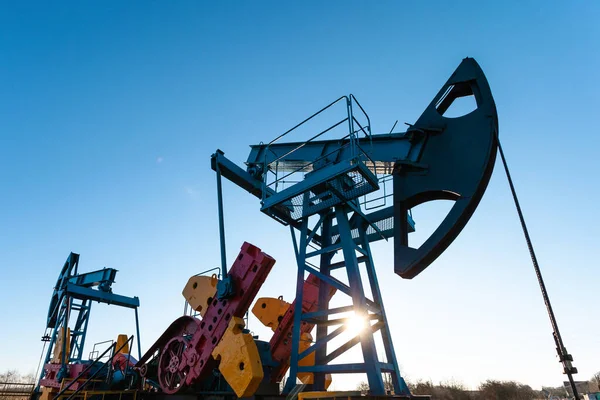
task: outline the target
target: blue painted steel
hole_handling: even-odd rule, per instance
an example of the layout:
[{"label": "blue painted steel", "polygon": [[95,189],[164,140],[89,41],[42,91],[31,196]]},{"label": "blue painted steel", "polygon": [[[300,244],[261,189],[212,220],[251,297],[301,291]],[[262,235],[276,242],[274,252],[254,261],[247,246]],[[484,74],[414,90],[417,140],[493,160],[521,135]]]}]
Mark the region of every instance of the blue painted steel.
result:
[{"label": "blue painted steel", "polygon": [[350,306],[345,306],[333,308],[323,308],[319,307],[319,311],[308,313],[303,314],[304,319],[316,318],[330,315],[340,313],[351,311],[354,309],[352,305],[348,305]]},{"label": "blue painted steel", "polygon": [[[328,327],[322,324],[317,324],[316,341],[324,344],[315,349],[315,365],[321,365],[325,364],[325,359],[327,355],[327,342],[332,339],[328,339]],[[322,247],[326,248],[330,247],[332,242],[331,233],[331,229],[334,217],[332,212],[321,213],[323,240]],[[319,293],[317,313],[321,312],[325,312],[329,310],[330,292],[330,288],[326,281],[320,280],[319,285]],[[331,261],[335,253],[335,251],[321,255],[319,268],[321,273],[325,276],[330,276]],[[326,375],[323,371],[314,372],[314,386],[317,390],[321,390],[325,389]],[[307,312],[303,318],[310,318]],[[344,309],[338,307],[337,310]],[[300,355],[298,359],[303,359]],[[321,319],[319,315],[317,318]]]},{"label": "blue painted steel", "polygon": [[233,294],[234,289],[233,286],[233,282],[227,274],[226,247],[225,235],[224,218],[222,193],[221,174],[218,163],[216,166],[218,210],[219,232],[220,243],[221,269],[222,279],[219,280],[217,284],[217,296],[220,300],[226,298]]},{"label": "blue painted steel", "polygon": [[[355,246],[351,236],[351,231],[348,220],[347,209],[342,207],[336,207],[336,217],[337,223],[340,228],[340,237],[343,247],[344,259],[346,263],[346,267],[353,305],[355,307],[354,312],[356,316],[366,319],[368,312],[365,295],[359,269],[355,250]],[[384,384],[378,364],[377,353],[373,336],[371,331],[364,330],[360,334],[360,340],[369,387],[372,394],[385,394],[385,389]]]},{"label": "blue painted steel", "polygon": [[[342,96],[332,102],[282,134],[278,136],[267,144],[263,145],[264,153],[254,161],[254,163],[261,162],[265,165],[269,165],[281,161],[292,153],[294,153],[310,144],[315,142],[315,140],[333,128],[348,120],[349,116],[348,116],[325,130],[315,135],[306,141],[294,143],[286,143],[292,147],[285,150],[287,151],[272,151],[271,146],[279,146],[279,140],[317,116],[321,114],[339,102],[345,99],[347,105],[349,100],[348,96]],[[324,154],[321,151],[316,157],[308,158],[305,157],[300,160],[316,160]],[[304,163],[308,164],[311,163],[307,161]],[[252,163],[249,158],[248,163]],[[353,134],[351,130],[349,134]],[[298,167],[294,167],[291,169],[295,169]]]},{"label": "blue painted steel", "polygon": [[[327,283],[349,296],[352,296],[352,292],[350,287],[341,282],[335,278],[331,276],[325,275],[311,266],[305,265],[305,270],[310,273],[316,276],[323,281]],[[366,303],[368,308],[373,312],[379,312],[379,306],[371,300],[366,298]]]},{"label": "blue painted steel", "polygon": [[331,253],[336,251],[342,249],[342,245],[341,243],[337,243],[332,245],[330,244],[321,248],[321,249],[313,251],[314,252],[307,253],[306,258],[309,258],[317,256],[322,254]]},{"label": "blue painted steel", "polygon": [[[263,200],[261,210],[271,217],[274,208],[289,210],[289,216],[285,219],[288,222],[316,214],[324,209],[352,200],[356,197],[370,193],[379,189],[377,177],[362,164],[354,159],[350,159],[331,164],[305,175],[304,180]],[[340,190],[334,190],[338,179],[350,174],[360,174],[365,184],[353,182],[354,186],[347,193]],[[312,193],[313,198],[301,205],[293,203],[292,199],[308,192],[319,186],[325,186],[322,193],[316,192]],[[268,187],[265,180],[265,188]]]},{"label": "blue painted steel", "polygon": [[[57,379],[60,383],[67,374],[67,369],[66,365],[68,360],[67,359],[66,348],[67,350],[67,342],[69,315],[72,307],[65,307],[65,315],[63,329],[62,352],[61,368],[57,374]],[[71,300],[67,294],[66,299],[67,303],[71,303]]]},{"label": "blue painted steel", "polygon": [[75,310],[78,311],[76,324],[71,331],[72,340],[71,341],[71,348],[69,356],[69,359],[75,359],[75,355],[79,355],[83,354],[83,350],[85,343],[87,328],[89,320],[88,316],[89,316],[92,303],[89,299],[85,299],[77,306],[73,300],[71,306],[71,310]]},{"label": "blue painted steel", "polygon": [[142,357],[141,341],[140,336],[139,325],[138,312],[137,308],[138,307],[134,308],[135,316],[136,331],[137,339],[138,355],[138,359],[141,359]]},{"label": "blue painted steel", "polygon": [[82,287],[69,283],[67,286],[67,292],[70,297],[78,299],[87,299],[113,305],[129,308],[135,308],[139,307],[139,297],[129,297],[107,292],[100,291],[90,288]]},{"label": "blue painted steel", "polygon": [[374,302],[380,305],[380,315],[383,325],[381,331],[386,358],[391,367],[391,375],[395,393],[409,393],[409,389],[401,375],[393,346],[393,342],[389,332],[389,328],[378,281],[373,262],[370,246],[365,230],[365,224],[358,225],[360,239],[362,243],[362,248],[366,251],[367,255],[365,262],[366,269],[373,297]]},{"label": "blue painted steel", "polygon": [[[281,223],[291,226],[298,270],[290,376],[283,391],[290,392],[295,385],[298,372],[316,372],[313,389],[322,390],[324,372],[347,373],[361,371],[366,373],[372,394],[385,395],[381,373],[391,373],[396,395],[411,395],[400,374],[374,269],[369,242],[394,237],[394,271],[408,280],[424,270],[445,250],[461,231],[473,213],[485,190],[493,169],[497,145],[497,115],[493,98],[485,76],[474,59],[465,58],[420,117],[406,132],[372,135],[369,117],[353,96],[343,96],[268,143],[252,146],[245,172],[225,159],[220,151],[213,155],[213,170],[224,164],[225,176],[261,199],[262,210]],[[329,285],[352,297],[352,310],[359,315],[377,314],[378,322],[325,357],[327,341],[332,338],[324,326],[329,323],[325,294]],[[302,305],[302,285],[306,271],[320,278],[320,305],[317,313],[309,313],[310,320],[317,322],[317,340],[303,355],[315,350],[317,362],[314,367],[297,367]],[[418,248],[409,247],[408,233],[414,231],[414,224],[409,209],[423,203],[441,199],[455,201],[455,205],[434,233]],[[383,174],[393,178],[393,205],[367,214],[363,213],[357,198],[350,189],[360,179],[367,181],[374,176]],[[277,143],[287,134],[345,98],[347,117],[303,142]],[[455,99],[473,94],[478,109],[460,118],[447,118],[443,115]],[[365,363],[335,365],[324,365],[359,342]],[[378,362],[372,333],[381,330],[386,356],[386,363]],[[347,121],[349,133],[340,139],[315,140]],[[366,298],[358,263],[365,263],[373,300]],[[294,173],[305,174],[300,182],[279,191],[279,183]],[[330,276],[331,269],[343,269],[347,271],[348,285]],[[353,103],[362,111],[367,121],[364,127],[356,118]],[[320,222],[311,230],[308,225],[308,216],[320,214]],[[307,264],[306,258],[320,255],[320,268]],[[331,256],[341,248],[344,261],[331,263]],[[334,206],[336,225],[324,220],[331,215]],[[307,246],[312,243],[321,248],[307,253]],[[298,246],[293,227],[300,231],[300,242]],[[357,170],[346,169],[349,164],[358,166]]]},{"label": "blue painted steel", "polygon": [[[319,270],[305,263],[309,255],[306,251],[316,231],[317,225],[309,234],[308,217],[302,220],[299,244],[296,238],[295,231],[291,228],[298,269],[296,297],[292,335],[292,354],[290,364],[290,374],[283,391],[288,394],[295,387],[298,372],[314,372],[313,390],[323,390],[325,373],[354,373],[361,372],[367,374],[371,395],[385,395],[383,373],[391,373],[395,394],[410,395],[409,390],[400,374],[396,360],[373,264],[370,249],[365,230],[369,225],[364,216],[354,213],[352,226],[347,216],[353,209],[347,206],[338,206],[323,213],[317,224],[321,227],[322,246],[316,255],[322,257]],[[364,329],[360,334],[328,353],[328,343],[345,331],[348,318],[332,318],[328,316],[350,311],[366,320],[379,320],[369,329]],[[302,289],[306,272],[314,274],[320,279],[319,308],[314,312],[302,314]],[[317,323],[317,335],[315,343],[298,355],[301,321]],[[332,360],[349,350],[357,344],[361,344],[363,362],[351,364],[329,364]],[[329,275],[332,257],[340,248],[345,260],[337,267],[347,269],[348,285]],[[351,297],[352,305],[329,309],[326,295],[330,286]],[[380,363],[373,334],[381,330],[384,346],[386,363]],[[359,269],[359,263],[364,263],[367,269],[368,279],[373,299],[367,298]],[[298,367],[298,361],[312,352],[315,352],[315,366]],[[334,218],[337,223],[336,242],[332,241],[331,228]],[[358,229],[359,237],[358,245],[352,236],[352,229]],[[327,326],[338,326],[332,332],[328,332]],[[363,256],[358,257],[357,252]]]},{"label": "blue painted steel", "polygon": [[[263,181],[249,172],[245,171],[225,157],[221,150],[217,150],[212,156],[211,161],[211,165],[213,169],[219,168],[221,175],[250,193],[260,199],[273,195],[275,191],[267,187],[267,193],[263,195]],[[394,210],[392,206],[366,214],[370,221],[375,222],[394,219]],[[289,224],[299,230],[301,223],[297,221],[287,221],[285,215],[279,215],[276,209],[273,209],[273,213],[272,217],[285,225]],[[386,239],[394,237],[394,224],[388,224],[389,228],[382,231]],[[406,217],[407,223],[407,232],[414,232],[415,224],[411,216],[407,213]],[[375,148],[375,150],[393,147],[393,140]],[[369,241],[374,241],[382,238],[377,233],[368,235]],[[337,226],[333,225],[331,229],[332,236],[337,234]],[[320,243],[321,239],[320,235],[315,233],[314,238],[315,242]],[[354,237],[354,241],[358,242],[358,238]]]},{"label": "blue painted steel", "polygon": [[[358,104],[367,121],[367,130],[355,117],[353,111],[354,95],[341,97],[267,144],[264,150],[263,159],[255,161],[249,169],[257,177],[262,177],[263,181],[261,204],[261,211],[285,224],[290,224],[339,204],[342,204],[378,189],[378,180],[375,172],[366,167],[365,163],[370,161],[374,169],[375,164],[357,142],[357,133],[362,132],[366,138],[370,140],[370,121],[363,108]],[[345,100],[346,112],[345,118],[313,136],[306,141],[288,146],[285,151],[272,151],[270,147],[297,128],[342,100]],[[305,157],[303,151],[306,146],[345,121],[348,121],[348,134],[336,142],[327,142],[330,146],[317,154],[312,158]],[[279,190],[280,183],[295,173],[304,174],[304,179],[287,188]],[[309,201],[302,201],[303,194],[309,194]],[[354,129],[355,123],[362,128],[358,132]],[[347,152],[345,157],[339,157],[343,150]]]},{"label": "blue painted steel", "polygon": [[316,276],[321,280],[336,288],[338,290],[350,296],[351,295],[351,291],[350,287],[341,282],[335,278],[328,275],[323,274],[318,270],[305,264],[305,270],[312,274]]},{"label": "blue painted steel", "polygon": [[[317,339],[313,345],[299,354],[298,358],[301,359],[313,352],[315,352],[321,349],[327,349],[327,343],[331,340],[338,336],[346,330],[346,326],[340,326],[333,331],[323,336],[317,336]],[[324,363],[319,363],[317,359],[317,365],[321,365]]]},{"label": "blue painted steel", "polygon": [[[387,174],[391,172],[391,167],[396,161],[400,160],[408,164],[413,164],[417,162],[423,148],[424,141],[422,137],[413,142],[414,138],[405,132],[388,134],[377,134],[367,137],[356,138],[355,144],[369,151],[375,163],[374,168],[369,161],[366,166],[380,174]],[[303,160],[306,164],[321,157],[334,140],[323,140],[308,142],[294,142],[278,143],[270,145],[265,144],[251,145],[251,151],[246,162],[250,165],[266,163],[268,165],[279,161],[279,169],[288,171],[298,164],[298,160]],[[346,159],[351,158],[350,146],[343,147],[345,143],[349,143],[349,139],[336,139],[334,143],[341,144],[339,159]],[[288,154],[294,151],[294,165],[285,165],[284,160],[278,160],[280,154]]]},{"label": "blue painted steel", "polygon": [[[138,337],[138,347],[140,347],[139,326],[137,315],[137,308],[140,304],[138,297],[128,297],[112,293],[112,287],[118,270],[107,268],[86,273],[78,273],[79,254],[70,253],[61,270],[51,298],[48,314],[46,328],[52,330],[47,352],[43,364],[49,363],[56,343],[59,329],[63,327],[62,365],[58,378],[66,376],[67,370],[66,362],[80,362],[84,360],[83,353],[91,309],[91,305],[93,301],[134,309],[136,313],[136,330]],[[67,331],[72,316],[76,319],[70,331],[70,353],[66,354]],[[45,375],[43,368],[39,379]]]},{"label": "blue painted steel", "polygon": [[[213,167],[217,174],[219,202],[221,199],[221,180],[222,166],[227,177],[262,199],[262,211],[285,224],[290,224],[297,264],[297,281],[289,377],[282,392],[290,393],[295,386],[298,372],[314,372],[313,390],[325,390],[325,373],[342,373],[365,372],[372,395],[386,394],[382,373],[391,373],[396,394],[410,394],[399,372],[387,327],[377,281],[374,277],[374,272],[368,240],[393,237],[394,228],[381,228],[377,224],[395,217],[393,209],[385,209],[366,215],[360,209],[356,200],[363,192],[348,190],[356,183],[355,176],[369,183],[370,191],[378,188],[377,178],[374,173],[378,171],[376,164],[359,147],[354,128],[355,121],[365,131],[364,127],[353,117],[351,100],[347,97],[349,135],[343,139],[349,141],[337,149],[338,155],[334,162],[326,157],[334,153],[321,151],[318,159],[311,160],[313,170],[300,182],[277,193],[277,170],[275,181],[269,185],[266,175],[268,162],[246,172],[233,165],[218,151],[213,156]],[[327,344],[346,330],[347,318],[330,319],[329,315],[350,311],[368,321],[375,319],[379,321],[328,354]],[[307,272],[319,278],[319,306],[316,312],[302,315],[302,302],[304,279]],[[317,323],[317,337],[315,343],[298,355],[302,321]],[[328,363],[357,344],[361,345],[364,362],[354,364],[328,365]],[[330,286],[351,297],[352,305],[329,310],[328,295]],[[378,329],[382,331],[387,363],[383,364],[379,361],[373,335]],[[367,299],[358,264],[365,263],[369,272],[369,283],[375,300]],[[297,145],[270,163],[285,162],[285,158],[297,159],[293,153],[306,147],[315,137],[306,142]],[[299,367],[298,360],[315,351],[315,366]],[[348,278],[348,285],[331,276],[330,270],[344,268]],[[307,264],[307,258],[320,256],[319,269]],[[320,220],[309,230],[309,217],[318,213]],[[331,263],[333,257],[340,249],[344,258],[343,262]],[[219,203],[220,231],[223,237],[221,203]],[[307,165],[295,165],[296,171],[309,170]],[[321,247],[306,252],[311,242]],[[347,152],[348,158],[338,159],[342,151]],[[299,229],[300,239],[298,244],[294,228]],[[336,330],[328,333],[328,326],[337,326]],[[364,135],[370,140],[370,125]],[[370,161],[372,171],[363,164]],[[262,176],[262,187],[258,187],[258,181]],[[371,230],[372,234],[366,235],[367,227]],[[353,213],[352,219],[348,218],[348,213]],[[407,223],[408,229],[415,226]]]},{"label": "blue painted steel", "polygon": [[50,304],[48,312],[47,323],[47,328],[53,328],[57,325],[57,321],[59,314],[61,311],[60,304],[62,301],[64,294],[62,290],[70,277],[77,274],[79,255],[71,252],[62,268],[51,298]]},{"label": "blue painted steel", "polygon": [[83,287],[93,287],[97,286],[99,291],[108,292],[111,290],[111,286],[114,282],[116,277],[117,270],[110,268],[103,268],[103,269],[86,273],[79,274],[72,277],[68,279],[68,283]]},{"label": "blue painted steel", "polygon": [[[288,393],[293,389],[296,384],[298,369],[298,360],[299,346],[301,335],[300,329],[301,323],[305,267],[305,258],[307,245],[308,223],[308,219],[303,219],[301,226],[301,232],[300,243],[297,249],[297,280],[293,327],[292,332],[292,346],[290,364],[289,377],[283,390],[283,393]],[[295,231],[290,227],[291,233],[295,240]]]},{"label": "blue painted steel", "polygon": [[[368,371],[364,363],[349,363],[345,364],[323,365],[316,366],[304,367],[300,366],[298,369],[299,372],[314,372],[337,373],[364,373]],[[376,368],[380,369],[379,364]],[[370,388],[371,392],[374,389]]]},{"label": "blue painted steel", "polygon": [[263,382],[271,382],[271,375],[273,368],[278,367],[278,361],[273,360],[272,356],[271,349],[269,342],[254,339],[256,344],[263,369],[264,377]]}]

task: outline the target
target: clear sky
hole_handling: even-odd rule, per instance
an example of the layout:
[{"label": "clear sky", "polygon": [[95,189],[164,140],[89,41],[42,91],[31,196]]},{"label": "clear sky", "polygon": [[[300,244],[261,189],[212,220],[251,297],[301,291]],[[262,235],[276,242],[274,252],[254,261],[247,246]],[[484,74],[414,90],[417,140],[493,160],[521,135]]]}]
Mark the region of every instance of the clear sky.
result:
[{"label": "clear sky", "polygon": [[[241,165],[251,144],[268,141],[341,94],[354,93],[369,112],[375,132],[387,132],[396,120],[413,123],[465,55],[477,59],[489,79],[499,112],[500,133],[567,348],[574,356],[582,381],[600,369],[598,234],[598,131],[600,48],[600,2],[298,2],[116,2],[4,2],[0,3],[0,253],[1,367],[30,372],[37,366],[50,295],[60,269],[70,251],[80,253],[82,271],[109,266],[119,270],[114,292],[141,297],[142,346],[146,349],[183,310],[182,288],[190,275],[219,264],[215,177],[208,158],[218,147]],[[563,378],[555,353],[549,324],[505,178],[498,164],[483,200],[462,234],[433,265],[411,282],[393,274],[391,241],[373,247],[398,359],[408,379],[459,380],[472,387],[485,378],[514,379],[534,386],[559,385]],[[288,230],[259,212],[259,201],[228,182],[224,186],[229,260],[233,258],[244,240],[255,244],[278,260],[260,295],[293,297],[295,269]],[[134,331],[133,312],[99,305],[93,308],[87,345]],[[413,210],[421,238],[440,221],[444,207],[424,206]],[[253,319],[249,326],[267,340],[269,334]],[[350,388],[355,382],[338,380],[335,388]]]}]

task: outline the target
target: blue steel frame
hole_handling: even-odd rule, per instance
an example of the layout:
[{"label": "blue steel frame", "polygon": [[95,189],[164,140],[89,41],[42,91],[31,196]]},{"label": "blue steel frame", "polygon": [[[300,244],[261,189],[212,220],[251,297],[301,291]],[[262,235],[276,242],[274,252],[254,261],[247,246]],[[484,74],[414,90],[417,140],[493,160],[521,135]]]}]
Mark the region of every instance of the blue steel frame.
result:
[{"label": "blue steel frame", "polygon": [[[406,132],[372,135],[370,120],[354,96],[343,96],[268,143],[253,145],[244,170],[227,160],[219,149],[212,157],[212,168],[261,200],[262,211],[291,229],[298,267],[296,303],[295,307],[290,377],[284,389],[288,394],[296,383],[297,372],[311,372],[315,373],[314,390],[323,390],[324,373],[367,372],[372,394],[384,394],[381,372],[391,372],[395,393],[407,395],[409,391],[399,373],[368,242],[394,237],[394,271],[403,278],[412,279],[430,265],[456,238],[472,215],[482,197],[492,173],[496,154],[498,117],[490,87],[481,68],[472,58],[465,58],[414,124],[410,125]],[[316,183],[309,175],[339,160],[351,160],[370,164],[374,175],[392,174],[393,205],[364,215],[357,200],[344,197],[339,203],[322,205],[323,209],[313,209],[305,213],[306,197],[300,201],[302,194],[306,195]],[[409,210],[417,205],[434,200],[452,200],[456,203],[441,224],[420,247],[409,247],[408,233],[415,230]],[[345,98],[348,116],[306,141],[279,143],[285,135]],[[327,343],[343,331],[342,319],[327,319],[332,315],[353,310],[377,322],[361,334],[327,355]],[[318,311],[302,315],[302,288],[306,272],[313,273],[321,280]],[[474,95],[478,109],[460,118],[447,118],[443,115],[455,99]],[[317,338],[314,344],[299,355],[300,325],[303,320],[317,323]],[[360,342],[365,362],[357,364],[327,365],[330,361]],[[329,285],[352,298],[353,305],[329,309],[327,289]],[[374,353],[372,333],[381,329],[387,361],[381,364]],[[349,125],[349,134],[341,139],[323,140],[323,135],[346,121]],[[278,190],[277,184],[291,173],[305,173],[304,179],[290,187]],[[365,297],[358,266],[364,262],[373,299]],[[367,118],[365,129],[358,123],[351,109],[354,101]],[[329,273],[337,268],[346,268],[349,285],[343,284]],[[298,360],[315,351],[316,365],[312,367],[298,367]],[[320,186],[339,198],[333,191],[329,174]],[[296,203],[303,203],[302,216],[290,218]],[[307,258],[320,256],[320,268],[308,265]],[[344,261],[332,263],[332,255],[342,249]],[[316,225],[309,227],[309,218],[314,215],[320,217]],[[306,252],[311,242],[321,248],[315,251]],[[341,325],[329,334],[327,326]],[[300,241],[298,245],[294,228],[300,231]],[[274,182],[269,182],[269,173],[275,174]],[[326,192],[319,186],[317,195]],[[293,196],[293,205],[285,204]],[[348,220],[348,214],[353,211],[354,215]],[[354,122],[361,128],[355,131]],[[322,199],[315,196],[315,204]],[[279,171],[286,174],[279,178]]]},{"label": "blue steel frame", "polygon": [[[371,395],[382,395],[386,394],[382,373],[387,373],[391,375],[395,395],[410,395],[410,391],[400,373],[394,350],[375,270],[366,230],[370,222],[357,210],[358,204],[345,204],[327,210],[319,214],[319,221],[309,230],[309,217],[302,218],[300,230],[300,242],[298,243],[294,229],[291,229],[297,263],[297,283],[292,336],[292,352],[290,366],[290,374],[284,389],[284,393],[289,393],[295,385],[298,372],[312,372],[314,376],[313,390],[325,390],[325,373],[366,373]],[[329,319],[331,315],[352,311],[370,323],[356,336],[329,353],[327,349],[327,343],[345,331],[347,318]],[[302,313],[303,286],[306,273],[312,273],[320,279],[318,312]],[[301,335],[300,328],[303,321],[317,324],[317,334],[315,342],[307,349],[299,354],[299,346]],[[347,364],[330,364],[335,358],[360,343],[364,362]],[[333,286],[338,291],[351,297],[351,305],[329,309],[328,298],[329,286]],[[386,361],[382,362],[378,358],[374,337],[376,331],[381,331]],[[353,238],[348,216],[350,212],[355,212],[360,220],[357,224],[359,235],[358,242]],[[367,298],[359,269],[360,264],[365,264],[369,286],[374,299]],[[348,285],[331,276],[331,271],[340,268],[346,268]],[[298,361],[315,351],[315,366],[298,366]],[[310,252],[306,250],[315,246],[310,243],[319,229],[321,233],[321,248]],[[320,265],[318,269],[308,264],[307,259],[320,256]],[[334,254],[341,249],[344,260],[336,263],[331,262]],[[332,235],[333,219],[337,221],[337,232]],[[330,326],[338,326],[331,332],[327,332]]]},{"label": "blue steel frame", "polygon": [[[366,373],[372,395],[386,395],[382,373],[391,373],[395,395],[411,395],[399,372],[370,250],[369,240],[387,239],[395,233],[389,227],[382,231],[375,222],[394,217],[392,208],[364,216],[359,203],[360,190],[373,191],[379,188],[377,175],[379,167],[359,145],[359,133],[364,134],[364,144],[373,145],[369,117],[354,96],[341,97],[267,144],[262,156],[256,155],[260,165],[254,163],[249,173],[230,163],[219,150],[212,156],[212,166],[217,175],[221,251],[224,252],[224,235],[222,223],[221,173],[261,199],[261,210],[280,222],[290,225],[297,263],[297,283],[292,336],[292,350],[290,364],[290,375],[282,392],[290,393],[295,386],[298,372],[312,372],[314,376],[313,390],[324,390],[326,373]],[[345,99],[347,116],[304,142],[286,144],[277,152],[271,150],[279,140],[301,125]],[[334,315],[350,311],[369,322],[363,331],[328,354],[327,344],[346,330],[347,318],[329,318]],[[306,273],[311,273],[319,279],[319,309],[315,312],[302,314],[303,287]],[[300,330],[303,320],[317,325],[316,342],[298,355],[301,336]],[[324,142],[314,141],[344,122],[348,122],[348,134],[326,151]],[[364,362],[349,364],[330,364],[333,360],[360,342]],[[329,305],[329,286],[351,297],[351,305],[331,309]],[[367,188],[343,193],[339,182],[346,182],[358,173]],[[278,183],[295,172],[308,173],[303,180],[278,192]],[[378,358],[374,334],[380,330],[384,346],[386,361],[382,363]],[[373,299],[367,299],[359,268],[360,263],[365,265]],[[348,285],[333,277],[330,272],[340,268],[346,268]],[[367,123],[364,128],[354,116],[352,104],[356,103],[366,118]],[[298,361],[315,351],[315,365],[299,367]],[[302,209],[299,216],[292,217],[291,213],[297,205],[291,205],[291,198],[300,199]],[[318,269],[306,260],[315,257],[320,257],[320,265]],[[288,174],[279,177],[279,163],[284,164],[290,160],[291,165],[280,169]],[[332,258],[341,249],[344,260],[333,263]],[[320,218],[315,225],[309,228],[309,219],[317,214]],[[403,147],[413,148],[414,144],[405,140]],[[275,173],[275,180],[269,183],[268,174]],[[300,242],[298,245],[295,229],[300,230]],[[334,200],[320,201],[327,194]],[[312,152],[314,157],[307,157],[306,151]],[[329,327],[335,327],[335,331],[329,332]],[[282,209],[291,211],[288,216]],[[370,162],[371,170],[364,164]],[[355,131],[355,123],[361,129]],[[349,213],[355,213],[350,220]]]},{"label": "blue steel frame", "polygon": [[[44,363],[44,365],[50,362],[54,347],[57,341],[59,329],[63,328],[62,369],[66,369],[67,361],[80,363],[83,359],[83,352],[87,331],[92,301],[134,309],[135,317],[138,353],[141,359],[141,342],[139,332],[138,308],[140,303],[138,297],[128,297],[112,293],[112,285],[116,276],[117,270],[111,268],[107,268],[78,275],[79,254],[70,253],[62,269],[52,295],[48,314],[47,329],[52,329],[50,340]],[[70,351],[67,356],[66,352],[67,330],[73,312],[76,313],[76,319],[71,332],[71,342]],[[45,372],[42,368],[40,379],[44,376]]]}]

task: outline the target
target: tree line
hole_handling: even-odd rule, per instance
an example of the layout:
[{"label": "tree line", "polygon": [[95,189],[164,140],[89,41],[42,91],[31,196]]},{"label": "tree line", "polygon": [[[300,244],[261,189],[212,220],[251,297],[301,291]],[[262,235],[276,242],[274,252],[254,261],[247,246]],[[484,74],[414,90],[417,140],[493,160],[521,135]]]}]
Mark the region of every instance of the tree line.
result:
[{"label": "tree line", "polygon": [[[466,386],[459,382],[452,381],[435,384],[431,381],[419,380],[413,382],[407,381],[407,385],[413,395],[430,395],[432,400],[523,400],[546,399],[565,399],[569,398],[567,391],[563,386],[555,387],[543,387],[542,390],[534,390],[528,385],[513,381],[502,381],[489,379],[481,383],[476,390],[469,390]],[[592,376],[590,380],[591,386],[600,389],[600,371]],[[365,394],[368,392],[369,388],[367,382],[362,382],[357,386],[357,390]],[[393,390],[392,384],[389,378],[383,380],[387,390],[391,393]]]}]

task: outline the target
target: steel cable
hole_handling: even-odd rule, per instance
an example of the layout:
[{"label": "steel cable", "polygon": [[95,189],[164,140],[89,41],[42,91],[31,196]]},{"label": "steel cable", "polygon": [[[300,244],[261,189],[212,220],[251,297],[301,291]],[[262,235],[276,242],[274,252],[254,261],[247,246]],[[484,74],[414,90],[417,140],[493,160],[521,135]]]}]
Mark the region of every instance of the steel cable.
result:
[{"label": "steel cable", "polygon": [[537,259],[518,198],[508,166],[503,150],[498,137],[496,137],[499,151],[510,188],[525,238],[531,259],[538,281],[551,323],[553,331],[553,337],[557,347],[557,351],[560,361],[563,365],[565,374],[567,374],[575,399],[579,399],[578,392],[572,374],[577,372],[576,368],[571,366],[572,356],[568,354],[562,340],[554,313],[550,301]]}]

